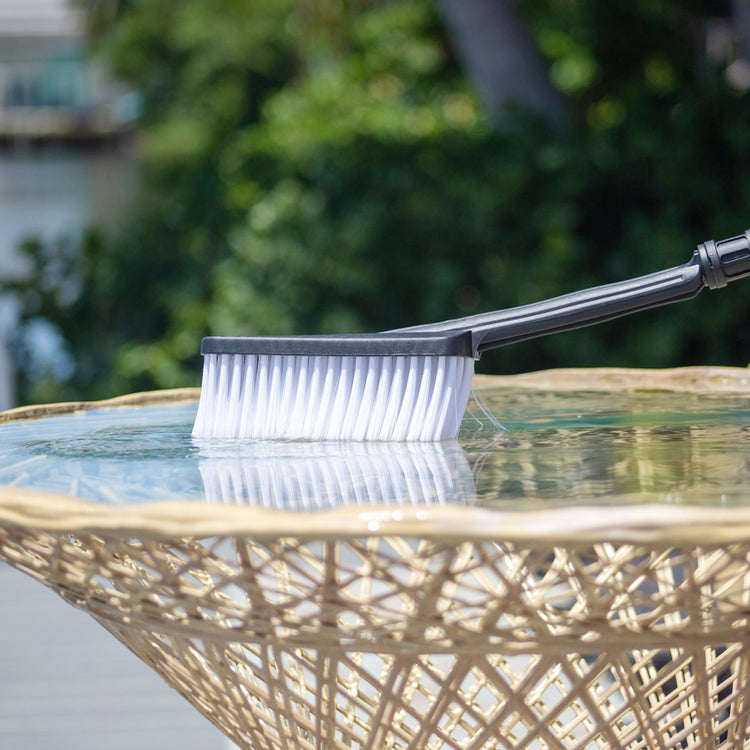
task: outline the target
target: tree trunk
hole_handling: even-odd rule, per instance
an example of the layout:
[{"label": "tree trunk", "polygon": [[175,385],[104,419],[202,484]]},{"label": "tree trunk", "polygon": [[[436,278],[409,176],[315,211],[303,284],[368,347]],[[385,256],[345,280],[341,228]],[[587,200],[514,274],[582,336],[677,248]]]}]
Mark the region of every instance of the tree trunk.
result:
[{"label": "tree trunk", "polygon": [[511,0],[440,0],[444,19],[456,46],[457,53],[469,75],[474,82],[494,122],[501,125],[506,116],[508,105],[517,104],[541,115],[558,127],[564,126],[568,116],[565,98],[551,84],[544,61],[523,24]]},{"label": "tree trunk", "polygon": [[731,0],[731,8],[732,22],[734,29],[742,55],[745,59],[750,60],[750,0]]}]

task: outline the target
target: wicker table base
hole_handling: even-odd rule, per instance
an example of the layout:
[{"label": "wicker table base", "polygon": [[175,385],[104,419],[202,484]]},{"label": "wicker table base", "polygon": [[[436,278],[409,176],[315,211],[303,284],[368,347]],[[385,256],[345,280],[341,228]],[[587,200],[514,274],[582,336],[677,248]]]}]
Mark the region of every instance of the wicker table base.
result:
[{"label": "wicker table base", "polygon": [[[0,492],[5,519],[0,537],[0,557],[31,574],[92,615],[241,746],[251,748],[693,748],[750,746],[748,693],[750,612],[750,512],[643,507],[636,524],[621,508],[597,509],[596,513],[570,509],[519,515],[446,508],[408,512],[401,508],[327,514],[306,530],[304,520],[223,507],[201,515],[194,506],[138,509],[138,529],[133,514],[121,509],[119,519],[65,498],[36,496],[23,524],[23,491]],[[192,525],[196,534],[168,536],[163,528]],[[656,542],[659,532],[672,532],[673,543]],[[699,528],[703,543],[689,540]]]}]

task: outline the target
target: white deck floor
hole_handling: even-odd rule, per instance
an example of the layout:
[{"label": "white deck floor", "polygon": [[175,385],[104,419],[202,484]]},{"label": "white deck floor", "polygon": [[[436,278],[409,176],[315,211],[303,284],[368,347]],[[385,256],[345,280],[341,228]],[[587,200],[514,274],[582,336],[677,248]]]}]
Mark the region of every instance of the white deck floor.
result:
[{"label": "white deck floor", "polygon": [[44,586],[0,562],[0,750],[191,750],[226,750],[231,747],[226,738],[144,664],[86,614],[69,605]]}]

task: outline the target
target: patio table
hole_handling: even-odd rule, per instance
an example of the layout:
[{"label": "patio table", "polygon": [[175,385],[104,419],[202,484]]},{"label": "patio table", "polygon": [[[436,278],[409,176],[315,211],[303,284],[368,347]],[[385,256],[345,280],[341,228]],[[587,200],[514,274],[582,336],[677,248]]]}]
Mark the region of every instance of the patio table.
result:
[{"label": "patio table", "polygon": [[[21,476],[0,486],[0,558],[55,590],[67,602],[86,611],[159,674],[240,747],[256,750],[443,749],[447,750],[624,748],[649,750],[750,747],[750,508],[730,494],[691,496],[689,487],[678,497],[647,486],[649,466],[621,467],[623,478],[640,471],[640,491],[598,498],[593,480],[563,503],[548,500],[538,469],[517,468],[516,479],[527,488],[514,505],[483,498],[481,470],[505,449],[533,462],[536,448],[520,455],[519,432],[489,438],[484,457],[466,469],[449,451],[416,460],[417,486],[435,486],[437,466],[448,467],[439,499],[402,501],[365,482],[369,493],[330,507],[284,509],[283,504],[255,503],[261,491],[239,502],[162,499],[132,503],[105,503],[24,485]],[[732,367],[667,371],[562,371],[476,380],[479,393],[508,389],[518,394],[581,392],[627,392],[726,395],[750,406],[750,372]],[[130,409],[196,402],[196,390],[140,394],[97,404],[67,404],[18,410],[0,415],[0,427],[97,408]],[[739,416],[731,428],[689,423],[691,450],[722,463],[719,439],[750,440],[750,416]],[[736,464],[720,464],[722,472],[747,471],[741,452]],[[564,429],[548,439],[565,442]],[[561,476],[562,465],[544,469]]]}]

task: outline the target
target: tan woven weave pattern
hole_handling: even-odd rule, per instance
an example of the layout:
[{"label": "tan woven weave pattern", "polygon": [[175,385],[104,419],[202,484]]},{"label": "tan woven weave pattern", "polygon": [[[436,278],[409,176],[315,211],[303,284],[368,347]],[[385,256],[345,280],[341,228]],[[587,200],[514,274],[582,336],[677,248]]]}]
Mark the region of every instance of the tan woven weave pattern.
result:
[{"label": "tan woven weave pattern", "polygon": [[747,693],[750,602],[750,547],[743,543],[707,548],[608,543],[566,547],[483,541],[452,543],[432,539],[370,535],[347,540],[278,538],[264,541],[243,535],[184,540],[123,537],[116,532],[72,533],[6,529],[0,540],[0,556],[51,586],[68,601],[87,610],[242,747],[257,749],[441,748],[467,750],[497,748],[737,748],[749,746]]}]

